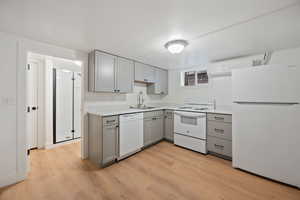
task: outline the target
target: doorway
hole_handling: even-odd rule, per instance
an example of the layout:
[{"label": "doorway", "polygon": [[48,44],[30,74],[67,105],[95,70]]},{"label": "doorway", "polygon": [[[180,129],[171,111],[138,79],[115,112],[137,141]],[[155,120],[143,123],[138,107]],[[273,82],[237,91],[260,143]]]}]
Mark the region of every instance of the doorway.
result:
[{"label": "doorway", "polygon": [[80,113],[81,105],[81,72],[77,68],[55,67],[53,70],[53,143],[55,144],[77,139],[81,138],[81,111]]},{"label": "doorway", "polygon": [[29,53],[27,60],[28,62],[26,76],[26,90],[27,98],[26,96],[27,113],[26,117],[27,145],[27,149],[30,150],[38,148],[50,148],[72,142],[80,142],[82,137],[81,134],[82,119],[81,113],[82,87],[82,71],[80,62],[61,58],[31,53]]}]

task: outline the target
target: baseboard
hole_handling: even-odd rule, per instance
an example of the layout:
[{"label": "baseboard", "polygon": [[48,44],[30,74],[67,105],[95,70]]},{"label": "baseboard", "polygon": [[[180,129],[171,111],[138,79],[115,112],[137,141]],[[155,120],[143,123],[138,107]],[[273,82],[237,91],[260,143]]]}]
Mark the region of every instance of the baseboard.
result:
[{"label": "baseboard", "polygon": [[0,188],[3,187],[11,185],[19,182],[25,180],[26,177],[22,177],[15,174],[8,174],[10,175],[6,175],[6,177],[2,178],[0,181]]}]

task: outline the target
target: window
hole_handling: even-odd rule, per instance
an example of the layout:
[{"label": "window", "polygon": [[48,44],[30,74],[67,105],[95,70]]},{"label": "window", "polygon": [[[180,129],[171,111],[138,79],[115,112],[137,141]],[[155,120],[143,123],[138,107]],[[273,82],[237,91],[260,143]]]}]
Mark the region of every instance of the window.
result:
[{"label": "window", "polygon": [[197,80],[198,84],[208,83],[208,76],[206,71],[200,71],[198,72],[197,73]]},{"label": "window", "polygon": [[181,85],[184,86],[196,86],[201,84],[205,84],[208,83],[208,78],[207,71],[203,70],[199,71],[188,71],[182,72],[182,81]]},{"label": "window", "polygon": [[197,72],[193,71],[190,71],[192,72],[185,72],[184,75],[184,86],[194,86],[195,84],[195,73]]}]

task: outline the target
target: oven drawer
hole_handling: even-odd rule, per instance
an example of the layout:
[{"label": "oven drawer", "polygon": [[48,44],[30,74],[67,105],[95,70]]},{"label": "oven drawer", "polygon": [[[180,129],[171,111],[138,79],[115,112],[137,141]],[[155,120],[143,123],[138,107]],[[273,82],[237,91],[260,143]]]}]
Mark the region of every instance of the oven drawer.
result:
[{"label": "oven drawer", "polygon": [[232,128],[231,124],[227,123],[225,123],[214,121],[208,121],[208,135],[228,140],[232,140]]},{"label": "oven drawer", "polygon": [[232,145],[231,141],[226,140],[214,137],[208,136],[207,141],[207,145],[208,151],[214,152],[218,154],[230,157],[232,157]]},{"label": "oven drawer", "polygon": [[175,133],[174,136],[174,144],[178,145],[179,146],[185,147],[185,148],[189,149],[202,153],[206,154],[207,152],[206,145],[206,141],[204,140],[202,140],[191,137],[178,134]]},{"label": "oven drawer", "polygon": [[197,138],[202,139],[206,139],[206,114],[201,113],[183,112],[176,111],[175,113],[174,111],[174,132],[179,134],[186,135]]}]

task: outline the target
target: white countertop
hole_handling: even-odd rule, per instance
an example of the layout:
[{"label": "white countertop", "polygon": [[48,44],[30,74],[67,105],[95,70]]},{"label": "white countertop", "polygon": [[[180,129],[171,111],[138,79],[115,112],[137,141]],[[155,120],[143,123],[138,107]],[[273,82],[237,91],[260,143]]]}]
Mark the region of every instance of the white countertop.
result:
[{"label": "white countertop", "polygon": [[135,109],[131,108],[130,109],[128,105],[108,105],[104,107],[105,106],[89,106],[84,109],[88,113],[97,115],[102,116],[109,116],[125,114],[136,113],[154,111],[166,109],[172,110],[193,112],[204,113],[227,114],[232,115],[232,111],[230,107],[220,107],[215,110],[208,110],[198,111],[186,109],[178,109],[178,105],[170,104],[165,104],[163,105],[159,105],[152,109]]}]

